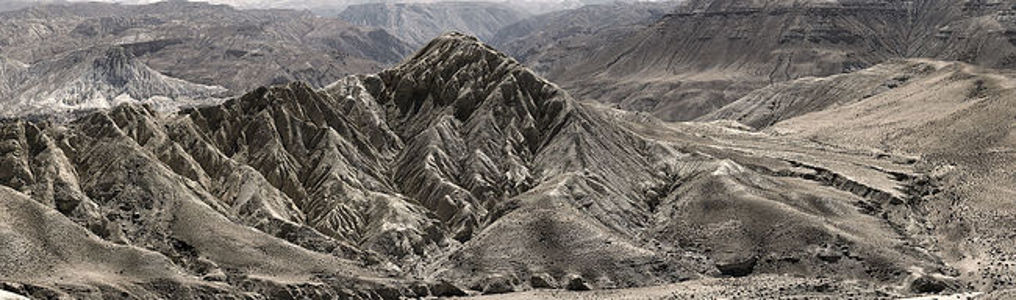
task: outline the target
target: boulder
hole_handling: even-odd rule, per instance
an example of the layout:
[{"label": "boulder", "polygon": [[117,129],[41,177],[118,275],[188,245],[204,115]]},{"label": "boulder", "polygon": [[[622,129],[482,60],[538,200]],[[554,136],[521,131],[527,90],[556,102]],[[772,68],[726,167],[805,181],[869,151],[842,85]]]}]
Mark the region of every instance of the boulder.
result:
[{"label": "boulder", "polygon": [[464,289],[453,283],[448,281],[443,280],[431,286],[431,291],[432,295],[438,297],[456,297],[467,296],[468,292]]},{"label": "boulder", "polygon": [[823,261],[831,263],[835,263],[839,261],[842,257],[842,252],[835,249],[830,248],[826,247],[827,248],[822,248],[818,250],[816,257]]},{"label": "boulder", "polygon": [[757,262],[757,258],[751,257],[752,258],[740,259],[736,259],[717,262],[716,266],[723,275],[735,277],[742,277],[750,275],[752,273]]},{"label": "boulder", "polygon": [[556,289],[558,286],[556,280],[550,275],[546,273],[534,273],[530,279],[530,283],[533,288],[540,289]]},{"label": "boulder", "polygon": [[508,277],[500,275],[495,275],[488,278],[485,282],[482,292],[484,294],[500,294],[513,292],[515,291],[514,286],[512,282]]},{"label": "boulder", "polygon": [[571,274],[566,277],[566,289],[573,291],[588,291],[594,289],[581,275]]},{"label": "boulder", "polygon": [[910,284],[910,290],[915,293],[922,294],[935,294],[943,292],[950,287],[951,283],[949,279],[940,275],[922,275],[913,280]]}]

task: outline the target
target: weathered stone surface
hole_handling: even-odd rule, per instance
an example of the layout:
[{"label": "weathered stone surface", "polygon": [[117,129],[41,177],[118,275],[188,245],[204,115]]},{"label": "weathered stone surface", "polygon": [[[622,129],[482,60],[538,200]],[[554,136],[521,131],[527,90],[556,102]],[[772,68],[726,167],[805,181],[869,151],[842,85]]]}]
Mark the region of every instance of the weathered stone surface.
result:
[{"label": "weathered stone surface", "polygon": [[574,274],[570,274],[565,277],[564,281],[566,282],[565,289],[573,291],[585,291],[592,290],[593,286],[583,277],[580,275]]},{"label": "weathered stone surface", "polygon": [[463,288],[451,282],[442,280],[435,284],[430,287],[431,295],[439,297],[450,297],[467,296],[469,293]]},{"label": "weathered stone surface", "polygon": [[742,277],[750,275],[754,272],[755,267],[757,263],[757,258],[752,257],[748,258],[740,258],[730,259],[726,261],[718,262],[716,266],[723,275],[737,277]]},{"label": "weathered stone surface", "polygon": [[530,280],[530,284],[533,288],[540,289],[553,289],[558,287],[557,282],[550,274],[544,273],[536,273],[531,276]]}]

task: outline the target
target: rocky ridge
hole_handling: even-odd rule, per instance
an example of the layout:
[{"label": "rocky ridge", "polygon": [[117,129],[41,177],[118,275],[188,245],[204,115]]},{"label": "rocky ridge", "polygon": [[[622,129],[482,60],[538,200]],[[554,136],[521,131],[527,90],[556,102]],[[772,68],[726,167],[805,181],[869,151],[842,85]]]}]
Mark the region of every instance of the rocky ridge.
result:
[{"label": "rocky ridge", "polygon": [[[935,187],[924,170],[858,151],[842,151],[803,140],[774,139],[722,124],[666,124],[650,117],[577,102],[566,92],[473,37],[449,33],[433,41],[402,64],[377,74],[347,77],[320,90],[301,82],[259,89],[220,104],[163,114],[143,105],[127,104],[68,123],[4,121],[0,164],[3,201],[8,240],[27,245],[63,244],[69,253],[21,252],[0,257],[0,277],[8,290],[40,297],[47,295],[187,298],[213,294],[277,297],[405,297],[501,293],[537,288],[602,289],[644,286],[705,278],[780,274],[872,283],[889,296],[915,293],[894,287],[930,275],[948,277],[956,272],[926,248],[928,236],[917,200],[927,196],[920,187]],[[138,264],[102,257],[127,257],[114,250],[149,256],[139,274],[120,275],[120,269]],[[75,279],[49,276],[48,270],[76,273],[80,265],[96,266],[87,278]],[[32,226],[12,222],[30,214],[46,214]]]}]

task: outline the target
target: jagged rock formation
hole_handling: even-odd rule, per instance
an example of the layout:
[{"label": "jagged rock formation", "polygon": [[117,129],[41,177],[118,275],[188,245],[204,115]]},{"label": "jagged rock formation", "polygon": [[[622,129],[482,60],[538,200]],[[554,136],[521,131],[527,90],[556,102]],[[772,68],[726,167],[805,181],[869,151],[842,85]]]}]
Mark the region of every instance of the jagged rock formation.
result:
[{"label": "jagged rock formation", "polygon": [[238,10],[228,6],[182,1],[165,1],[147,5],[126,5],[95,3],[56,4],[36,6],[22,10],[0,13],[0,55],[30,64],[84,48],[114,45],[122,47],[153,69],[166,75],[201,84],[223,86],[238,95],[262,85],[279,84],[294,81],[304,81],[320,88],[347,75],[379,71],[384,65],[398,62],[413,50],[407,44],[379,29],[365,29],[334,19],[317,17],[307,12],[280,10]]},{"label": "jagged rock formation", "polygon": [[960,61],[995,67],[1011,67],[1015,50],[1007,33],[1015,26],[1010,1],[955,1],[933,0],[911,1],[752,1],[702,0],[686,2],[654,24],[606,45],[586,46],[595,48],[592,54],[579,61],[562,61],[563,65],[549,68],[548,78],[560,83],[577,97],[610,103],[624,109],[649,112],[666,120],[691,120],[718,109],[756,89],[775,83],[811,76],[825,76],[860,70],[896,58],[931,58]]},{"label": "jagged rock formation", "polygon": [[493,37],[494,33],[503,27],[521,20],[528,14],[501,3],[467,2],[439,2],[435,3],[380,3],[353,5],[345,9],[338,17],[354,25],[367,26],[382,28],[415,46],[422,46],[434,38],[446,32],[454,31],[467,33],[478,37],[482,40],[487,40]]},{"label": "jagged rock formation", "polygon": [[201,85],[166,76],[151,69],[139,61],[124,48],[114,46],[95,48],[72,52],[52,60],[40,61],[30,66],[15,61],[5,60],[5,66],[0,67],[0,75],[4,75],[0,94],[1,116],[6,117],[32,115],[59,115],[72,114],[87,110],[108,109],[122,102],[145,102],[161,110],[210,102],[211,98],[224,94],[226,90],[222,87]]},{"label": "jagged rock formation", "polygon": [[[918,203],[935,203],[938,186],[926,169],[859,151],[850,152],[800,139],[780,139],[741,130],[731,124],[666,124],[646,116],[578,102],[563,90],[474,38],[449,33],[433,41],[404,63],[375,75],[351,76],[320,90],[301,83],[259,89],[221,104],[160,115],[144,105],[128,104],[65,124],[7,120],[0,130],[0,181],[4,206],[28,207],[0,209],[13,217],[0,219],[23,244],[66,246],[87,257],[56,253],[98,268],[93,279],[56,278],[35,270],[75,270],[59,260],[34,259],[32,255],[0,256],[0,280],[17,293],[65,293],[80,297],[115,293],[138,298],[250,293],[267,297],[365,297],[386,298],[511,292],[546,286],[575,290],[638,287],[709,277],[746,276],[766,287],[771,274],[830,278],[846,286],[823,288],[825,293],[854,296],[856,286],[876,286],[885,295],[913,294],[898,282],[957,273],[930,249],[935,238]],[[102,257],[124,257],[113,251],[148,254],[146,274],[113,276],[128,263]],[[67,240],[45,238],[49,225],[76,231]],[[49,216],[42,225],[24,226],[13,222],[33,213]],[[772,294],[793,296],[815,292],[792,287]]]}]

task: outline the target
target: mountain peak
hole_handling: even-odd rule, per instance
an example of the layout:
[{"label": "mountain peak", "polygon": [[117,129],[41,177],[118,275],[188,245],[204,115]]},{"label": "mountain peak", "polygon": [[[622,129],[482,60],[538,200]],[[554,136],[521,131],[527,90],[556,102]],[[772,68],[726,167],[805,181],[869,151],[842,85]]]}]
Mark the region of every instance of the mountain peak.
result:
[{"label": "mountain peak", "polygon": [[135,62],[133,55],[121,47],[116,46],[105,49],[103,54],[93,60],[93,66],[101,75],[106,81],[115,86],[123,86],[129,83],[131,77],[135,77],[140,64]]},{"label": "mountain peak", "polygon": [[435,58],[447,58],[456,54],[448,51],[461,52],[468,52],[479,51],[488,53],[500,58],[515,61],[507,55],[480,41],[477,37],[456,31],[451,31],[441,35],[434,39],[421,49],[410,59],[405,63],[408,64],[422,59]]},{"label": "mountain peak", "polygon": [[573,101],[567,93],[507,55],[496,50],[475,37],[457,32],[449,32],[435,39],[402,64],[378,74],[385,84],[389,98],[403,116],[416,115],[426,113],[426,109],[453,107],[455,119],[468,120],[479,107],[496,103],[496,97],[504,97],[498,105],[516,106],[545,127],[550,125],[573,109]]}]

